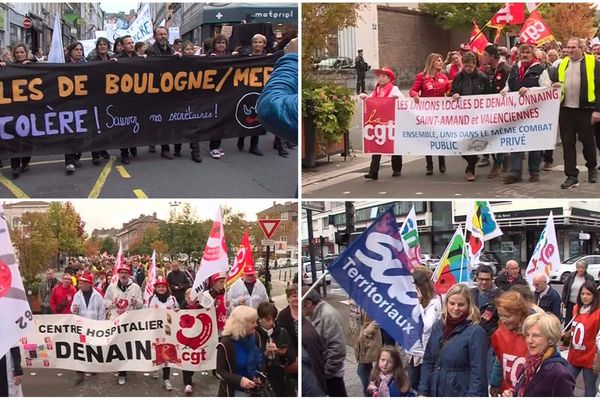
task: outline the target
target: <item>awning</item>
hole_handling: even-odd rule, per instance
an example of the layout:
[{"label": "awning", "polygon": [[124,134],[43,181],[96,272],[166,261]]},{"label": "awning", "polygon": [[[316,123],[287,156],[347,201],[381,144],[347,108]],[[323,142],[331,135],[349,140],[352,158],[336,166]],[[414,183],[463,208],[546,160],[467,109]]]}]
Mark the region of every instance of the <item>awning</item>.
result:
[{"label": "awning", "polygon": [[202,24],[239,23],[243,21],[249,22],[298,23],[298,5],[294,3],[227,3],[220,6],[215,3],[210,3],[210,5],[206,5],[203,10]]}]

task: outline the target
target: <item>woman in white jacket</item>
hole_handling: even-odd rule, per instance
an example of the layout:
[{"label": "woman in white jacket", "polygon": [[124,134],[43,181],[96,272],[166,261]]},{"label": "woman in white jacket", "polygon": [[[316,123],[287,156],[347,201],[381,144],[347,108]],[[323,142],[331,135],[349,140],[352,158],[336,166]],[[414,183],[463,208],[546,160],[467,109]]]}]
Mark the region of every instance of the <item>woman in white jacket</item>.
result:
[{"label": "woman in white jacket", "polygon": [[[154,284],[154,294],[149,298],[148,305],[148,309],[157,308],[176,311],[179,311],[179,305],[175,297],[171,294],[169,286],[164,277],[159,277]],[[163,367],[163,374],[164,386],[167,391],[172,391],[172,385],[170,381],[170,367]],[[158,379],[158,371],[154,371],[153,378]]]},{"label": "woman in white jacket", "polygon": [[431,273],[426,267],[416,267],[412,274],[417,290],[423,322],[423,331],[421,341],[417,341],[413,347],[406,351],[408,358],[408,363],[407,367],[411,385],[414,390],[418,390],[421,367],[426,346],[429,340],[434,323],[440,318],[443,302],[441,296],[436,296],[431,279]]}]

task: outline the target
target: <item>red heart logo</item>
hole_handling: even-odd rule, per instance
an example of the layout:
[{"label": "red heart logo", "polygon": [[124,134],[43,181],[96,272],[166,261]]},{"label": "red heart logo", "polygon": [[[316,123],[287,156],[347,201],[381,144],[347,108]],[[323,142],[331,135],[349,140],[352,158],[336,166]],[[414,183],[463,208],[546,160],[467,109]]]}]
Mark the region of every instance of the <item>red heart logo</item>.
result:
[{"label": "red heart logo", "polygon": [[8,292],[10,290],[12,282],[12,275],[10,269],[4,262],[0,261],[0,298],[4,297]]},{"label": "red heart logo", "polygon": [[[195,318],[189,315],[184,315],[180,317],[179,325],[183,328],[190,328],[196,325],[197,321],[203,326],[199,334],[195,337],[186,337],[181,329],[177,332],[176,337],[179,343],[180,343],[195,350],[201,347],[210,339],[213,329],[212,319],[207,314],[201,313],[196,316]],[[190,325],[190,318],[193,323],[194,324]]]}]

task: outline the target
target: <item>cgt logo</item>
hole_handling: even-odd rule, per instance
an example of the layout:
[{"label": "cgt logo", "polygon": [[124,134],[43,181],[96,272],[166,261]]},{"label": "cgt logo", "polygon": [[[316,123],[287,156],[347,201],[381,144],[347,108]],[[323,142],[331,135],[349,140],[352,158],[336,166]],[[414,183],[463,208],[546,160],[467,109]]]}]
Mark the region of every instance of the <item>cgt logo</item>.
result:
[{"label": "cgt logo", "polygon": [[[206,360],[206,350],[202,347],[211,337],[213,330],[213,323],[210,317],[206,314],[198,314],[197,316],[187,315],[181,315],[179,325],[182,329],[178,330],[176,337],[178,342],[186,346],[182,354],[182,360],[189,362],[193,365],[197,365]],[[188,347],[193,351],[186,350]]]},{"label": "cgt logo", "polygon": [[243,127],[247,129],[254,129],[262,126],[258,119],[257,110],[257,104],[259,93],[257,92],[250,92],[245,95],[238,101],[235,114],[236,116],[236,121]]},{"label": "cgt logo", "polygon": [[363,115],[363,144],[365,153],[394,154],[395,130],[395,98],[369,98],[364,102]]}]

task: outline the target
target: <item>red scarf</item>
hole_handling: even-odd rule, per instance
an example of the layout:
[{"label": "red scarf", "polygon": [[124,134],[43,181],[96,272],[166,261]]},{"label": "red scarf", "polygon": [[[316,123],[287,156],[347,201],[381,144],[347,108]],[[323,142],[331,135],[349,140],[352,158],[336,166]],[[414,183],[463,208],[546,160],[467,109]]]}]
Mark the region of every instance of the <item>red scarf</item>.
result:
[{"label": "red scarf", "polygon": [[524,372],[524,381],[517,394],[520,398],[524,396],[524,392],[526,387],[533,378],[543,362],[544,361],[552,356],[557,349],[554,347],[549,347],[543,354],[533,355],[527,353],[525,361]]},{"label": "red scarf", "polygon": [[534,57],[530,63],[527,63],[521,62],[519,66],[519,79],[522,80],[528,68],[538,61],[535,57]]},{"label": "red scarf", "polygon": [[444,339],[447,339],[452,332],[461,324],[467,319],[468,315],[468,311],[456,318],[454,318],[449,315],[446,316],[444,327]]},{"label": "red scarf", "polygon": [[389,83],[382,87],[380,87],[379,82],[375,87],[375,88],[370,97],[390,97],[390,94],[393,89],[394,85],[391,81]]}]

